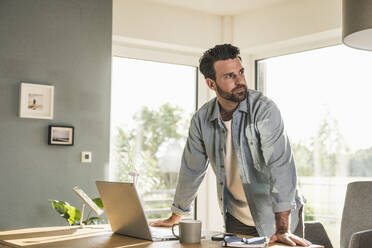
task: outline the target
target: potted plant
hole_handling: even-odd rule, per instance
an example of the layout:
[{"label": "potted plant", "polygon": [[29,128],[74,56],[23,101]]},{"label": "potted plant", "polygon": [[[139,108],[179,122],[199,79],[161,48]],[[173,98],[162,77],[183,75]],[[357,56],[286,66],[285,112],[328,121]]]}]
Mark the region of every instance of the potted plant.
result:
[{"label": "potted plant", "polygon": [[[68,222],[70,226],[75,225],[79,225],[80,223],[80,219],[82,218],[81,213],[81,211],[75,207],[70,205],[69,203],[65,201],[53,200],[49,200],[53,208],[58,214]],[[91,209],[86,218],[82,223],[85,225],[93,225],[102,224],[104,223],[104,219],[100,217],[93,215],[92,214],[92,210]],[[91,200],[101,209],[103,209],[103,205],[101,199],[99,198],[95,198]]]}]

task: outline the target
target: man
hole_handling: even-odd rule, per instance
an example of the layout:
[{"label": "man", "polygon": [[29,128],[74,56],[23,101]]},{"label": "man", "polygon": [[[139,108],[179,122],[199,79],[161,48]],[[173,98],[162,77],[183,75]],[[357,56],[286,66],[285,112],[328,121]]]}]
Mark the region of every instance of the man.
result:
[{"label": "man", "polygon": [[291,148],[286,135],[280,113],[276,105],[269,99],[256,91],[248,90],[238,48],[228,44],[215,46],[204,53],[200,60],[200,70],[206,79],[206,83],[211,90],[215,91],[217,97],[208,102],[195,113],[192,119],[189,131],[189,136],[184,150],[175,197],[172,206],[172,215],[168,219],[149,223],[153,226],[170,226],[179,221],[182,215],[190,214],[190,206],[205,175],[209,160],[217,179],[217,189],[220,209],[224,218],[227,232],[257,236],[270,236],[270,242],[281,242],[293,246],[297,245],[307,246],[312,243],[298,236],[303,236],[302,207],[302,200],[297,190],[297,177]]}]

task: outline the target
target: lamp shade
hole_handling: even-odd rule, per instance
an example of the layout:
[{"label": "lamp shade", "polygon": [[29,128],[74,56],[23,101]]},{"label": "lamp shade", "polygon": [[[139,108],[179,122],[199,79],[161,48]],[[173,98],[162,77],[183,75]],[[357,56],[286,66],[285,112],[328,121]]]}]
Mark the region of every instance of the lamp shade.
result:
[{"label": "lamp shade", "polygon": [[366,50],[372,50],[372,0],[343,0],[342,9],[342,39],[344,44],[351,47]]}]

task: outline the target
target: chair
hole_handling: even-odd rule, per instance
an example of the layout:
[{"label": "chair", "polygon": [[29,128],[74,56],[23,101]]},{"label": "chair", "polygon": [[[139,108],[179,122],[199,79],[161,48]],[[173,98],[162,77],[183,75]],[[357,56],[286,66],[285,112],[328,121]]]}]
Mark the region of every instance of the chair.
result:
[{"label": "chair", "polygon": [[[348,184],[346,194],[344,207],[342,217],[340,235],[340,248],[372,248],[372,181],[360,181],[358,182],[353,182]],[[305,238],[310,241],[317,244],[321,244],[325,246],[325,248],[333,248],[333,247],[322,224],[318,222],[305,222]]]}]

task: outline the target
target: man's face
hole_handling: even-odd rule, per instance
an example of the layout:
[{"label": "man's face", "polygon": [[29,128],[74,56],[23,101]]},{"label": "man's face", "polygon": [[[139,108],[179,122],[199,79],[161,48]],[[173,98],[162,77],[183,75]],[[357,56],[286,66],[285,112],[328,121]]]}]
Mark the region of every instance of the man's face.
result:
[{"label": "man's face", "polygon": [[244,69],[239,58],[232,59],[222,60],[214,62],[214,67],[216,74],[216,94],[220,97],[226,100],[233,102],[240,102],[246,98],[247,94],[247,86],[244,74]]}]

